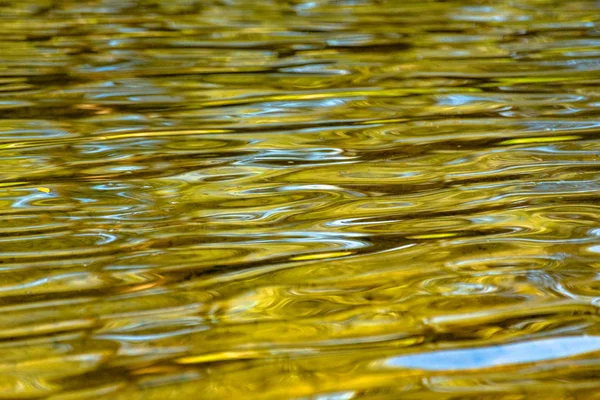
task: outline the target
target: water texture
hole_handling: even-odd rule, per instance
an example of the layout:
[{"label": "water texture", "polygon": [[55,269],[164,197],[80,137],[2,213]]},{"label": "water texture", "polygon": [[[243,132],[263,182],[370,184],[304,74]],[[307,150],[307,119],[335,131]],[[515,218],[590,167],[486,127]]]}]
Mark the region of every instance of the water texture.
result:
[{"label": "water texture", "polygon": [[0,399],[263,399],[372,400],[405,399],[600,399],[600,2],[586,0],[440,1],[94,0],[21,0],[0,2]]}]

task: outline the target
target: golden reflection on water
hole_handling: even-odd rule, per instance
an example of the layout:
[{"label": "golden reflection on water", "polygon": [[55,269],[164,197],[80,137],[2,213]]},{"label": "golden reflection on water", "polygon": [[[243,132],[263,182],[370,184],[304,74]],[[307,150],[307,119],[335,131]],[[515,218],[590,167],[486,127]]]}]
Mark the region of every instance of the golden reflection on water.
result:
[{"label": "golden reflection on water", "polygon": [[600,328],[597,315],[600,296],[600,142],[600,2],[589,0],[555,1],[550,0],[360,1],[25,0],[0,4],[0,399],[235,399],[600,399]]}]

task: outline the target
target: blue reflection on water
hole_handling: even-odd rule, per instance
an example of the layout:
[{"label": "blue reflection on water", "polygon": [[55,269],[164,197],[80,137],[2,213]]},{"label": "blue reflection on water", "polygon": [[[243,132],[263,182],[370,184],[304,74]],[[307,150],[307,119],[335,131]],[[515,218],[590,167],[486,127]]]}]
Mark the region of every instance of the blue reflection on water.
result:
[{"label": "blue reflection on water", "polygon": [[573,336],[569,337],[556,338],[494,346],[470,349],[448,350],[436,351],[425,353],[394,357],[387,360],[386,365],[396,367],[437,371],[444,370],[463,370],[495,367],[505,365],[529,363],[564,358],[600,350],[600,336]]}]

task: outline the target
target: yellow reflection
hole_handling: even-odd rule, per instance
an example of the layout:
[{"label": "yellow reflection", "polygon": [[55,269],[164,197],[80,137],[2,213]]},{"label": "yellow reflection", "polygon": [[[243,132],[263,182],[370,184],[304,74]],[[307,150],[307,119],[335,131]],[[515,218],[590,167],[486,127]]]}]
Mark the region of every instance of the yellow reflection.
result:
[{"label": "yellow reflection", "polygon": [[435,234],[416,235],[412,236],[408,236],[407,238],[412,239],[433,239],[446,238],[458,236],[458,233],[433,233]]},{"label": "yellow reflection", "polygon": [[341,252],[333,252],[316,254],[297,256],[291,257],[290,260],[298,261],[309,260],[314,260],[332,258],[340,257],[352,254],[352,252],[348,251],[345,251]]},{"label": "yellow reflection", "polygon": [[544,137],[522,138],[506,140],[499,143],[501,145],[525,144],[534,143],[559,142],[565,141],[569,141],[581,139],[581,136],[569,135],[571,136],[562,136]]}]

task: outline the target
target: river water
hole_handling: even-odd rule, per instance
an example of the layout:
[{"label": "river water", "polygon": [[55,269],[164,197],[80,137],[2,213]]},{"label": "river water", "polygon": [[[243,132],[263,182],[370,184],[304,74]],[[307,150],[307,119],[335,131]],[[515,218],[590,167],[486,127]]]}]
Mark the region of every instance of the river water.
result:
[{"label": "river water", "polygon": [[0,399],[306,399],[329,400],[371,399],[600,399],[600,4],[590,0],[436,1],[79,0],[1,2],[0,7]]}]

